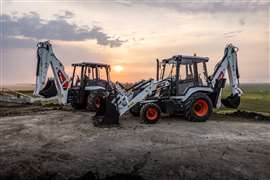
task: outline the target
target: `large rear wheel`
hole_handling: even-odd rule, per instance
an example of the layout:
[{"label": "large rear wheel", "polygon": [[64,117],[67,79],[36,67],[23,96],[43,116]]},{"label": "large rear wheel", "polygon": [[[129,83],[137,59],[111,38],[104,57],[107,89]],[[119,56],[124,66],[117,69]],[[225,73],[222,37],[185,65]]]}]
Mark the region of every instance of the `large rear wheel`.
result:
[{"label": "large rear wheel", "polygon": [[140,112],[140,116],[141,118],[144,122],[152,124],[157,122],[158,121],[160,117],[161,111],[158,105],[157,105],[153,103],[149,103],[147,104],[146,104],[141,108]]},{"label": "large rear wheel", "polygon": [[186,119],[195,122],[203,122],[208,120],[212,113],[213,109],[212,101],[211,100],[206,94],[202,93],[194,93],[185,103],[185,113],[184,111],[185,117]]}]

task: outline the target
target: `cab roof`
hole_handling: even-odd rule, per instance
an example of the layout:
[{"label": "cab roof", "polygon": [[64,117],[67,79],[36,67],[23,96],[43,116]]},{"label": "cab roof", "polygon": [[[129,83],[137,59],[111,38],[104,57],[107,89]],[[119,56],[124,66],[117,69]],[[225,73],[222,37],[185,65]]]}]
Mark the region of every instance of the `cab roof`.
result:
[{"label": "cab roof", "polygon": [[208,62],[209,58],[207,57],[192,56],[182,55],[177,55],[170,58],[161,60],[163,61],[162,62],[162,63],[171,64],[176,64],[177,60],[179,64],[190,64],[204,62]]},{"label": "cab roof", "polygon": [[110,67],[110,65],[101,63],[95,63],[87,62],[83,62],[81,63],[75,63],[71,65],[74,66],[80,66],[95,67]]}]

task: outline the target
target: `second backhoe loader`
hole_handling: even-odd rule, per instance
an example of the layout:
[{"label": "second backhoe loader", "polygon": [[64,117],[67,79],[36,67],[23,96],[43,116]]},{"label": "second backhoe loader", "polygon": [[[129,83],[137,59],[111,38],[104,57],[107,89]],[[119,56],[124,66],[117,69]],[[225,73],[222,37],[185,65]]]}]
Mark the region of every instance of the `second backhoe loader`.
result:
[{"label": "second backhoe loader", "polygon": [[[106,64],[90,62],[85,62],[72,64],[73,72],[70,79],[65,71],[64,66],[61,62],[55,55],[53,51],[52,46],[48,40],[44,42],[39,42],[37,46],[37,63],[36,80],[36,84],[34,94],[36,96],[47,98],[53,97],[57,97],[59,104],[64,105],[70,103],[74,108],[78,109],[85,108],[89,110],[94,111],[100,106],[100,102],[102,97],[108,94],[112,87],[112,83],[110,79],[110,65]],[[53,73],[53,79],[47,79],[47,74],[50,65]]]}]

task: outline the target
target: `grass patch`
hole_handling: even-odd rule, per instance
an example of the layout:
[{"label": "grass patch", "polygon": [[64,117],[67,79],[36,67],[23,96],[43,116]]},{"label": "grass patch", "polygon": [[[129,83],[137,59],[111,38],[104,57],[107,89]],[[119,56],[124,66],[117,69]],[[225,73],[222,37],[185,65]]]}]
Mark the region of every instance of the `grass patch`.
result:
[{"label": "grass patch", "polygon": [[[270,84],[243,84],[242,83],[241,88],[244,92],[244,93],[241,97],[241,101],[239,109],[244,111],[261,112],[270,115]],[[223,97],[228,97],[226,96],[230,95],[230,88],[228,87],[226,87],[223,92]],[[232,111],[230,110],[222,109],[221,112],[224,111]]]},{"label": "grass patch", "polygon": [[26,95],[31,96],[33,96],[33,91],[31,90],[20,90],[22,91],[17,91],[19,92]]}]

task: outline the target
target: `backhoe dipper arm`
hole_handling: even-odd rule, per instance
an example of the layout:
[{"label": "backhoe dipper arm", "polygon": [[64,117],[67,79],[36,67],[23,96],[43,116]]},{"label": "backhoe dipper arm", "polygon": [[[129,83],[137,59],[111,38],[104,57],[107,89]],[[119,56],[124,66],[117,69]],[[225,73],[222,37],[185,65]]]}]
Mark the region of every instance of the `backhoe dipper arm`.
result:
[{"label": "backhoe dipper arm", "polygon": [[40,43],[37,44],[37,61],[36,78],[36,83],[34,93],[35,96],[40,96],[40,92],[45,86],[48,69],[49,65],[50,65],[49,56],[49,52],[46,48],[45,44],[44,44],[40,42]]},{"label": "backhoe dipper arm", "polygon": [[[226,106],[227,107],[237,108],[239,106],[240,102],[240,97],[243,92],[242,91],[239,87],[239,75],[237,58],[237,54],[238,48],[230,44],[225,47],[224,55],[220,62],[216,65],[213,75],[210,78],[210,84],[212,85],[213,89],[219,81],[224,79],[226,72],[228,72],[229,82],[230,80],[231,92],[231,96],[227,97],[227,98],[222,100],[222,104]],[[221,91],[219,95],[220,97],[221,95]]]},{"label": "backhoe dipper arm", "polygon": [[54,82],[56,86],[58,98],[60,104],[66,104],[67,102],[67,93],[69,86],[69,79],[67,74],[65,73],[63,64],[56,57],[54,53],[53,54],[52,46],[48,41],[44,42],[39,42],[37,46],[38,47],[37,52],[37,57],[38,61],[37,65],[36,84],[34,95],[39,96],[41,91],[45,86],[45,82],[47,77],[47,73],[49,65],[51,65],[53,74],[54,76]]}]

